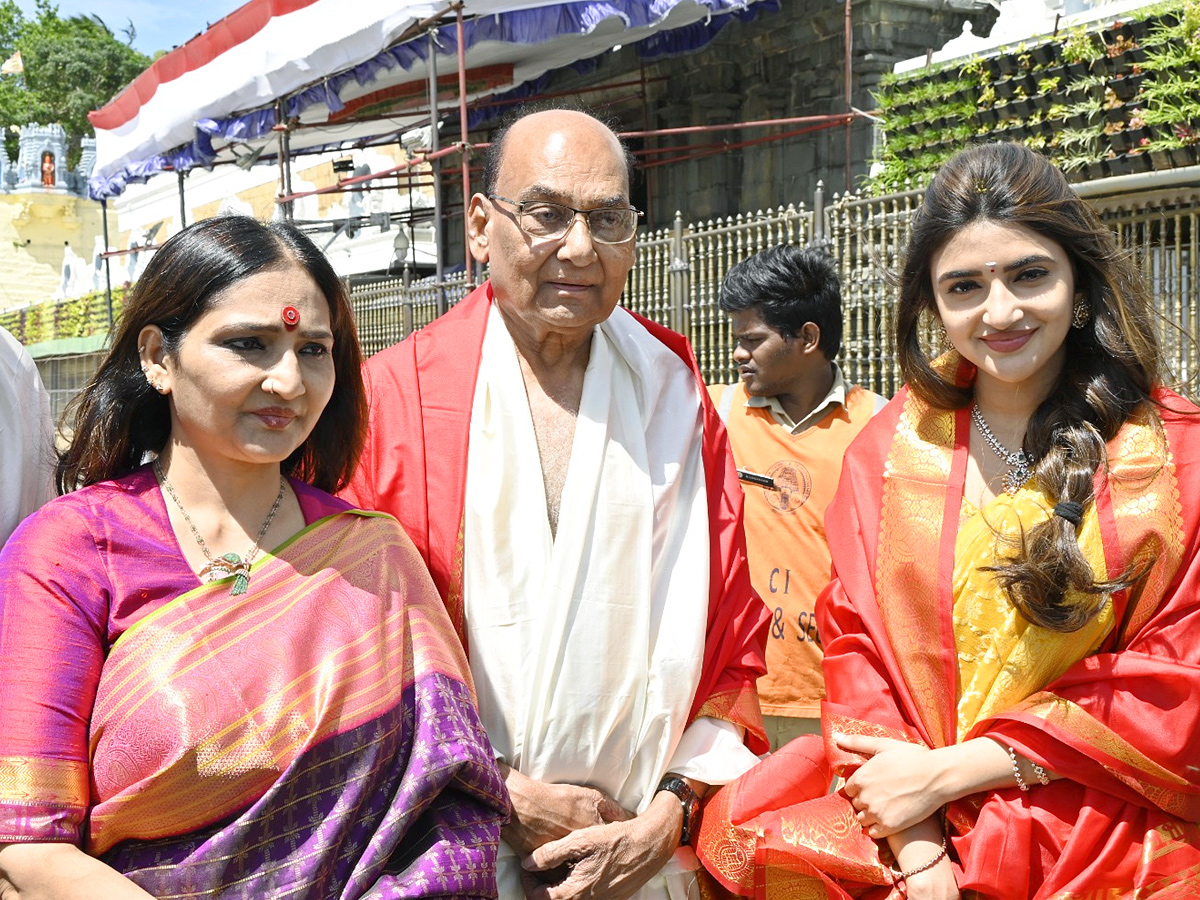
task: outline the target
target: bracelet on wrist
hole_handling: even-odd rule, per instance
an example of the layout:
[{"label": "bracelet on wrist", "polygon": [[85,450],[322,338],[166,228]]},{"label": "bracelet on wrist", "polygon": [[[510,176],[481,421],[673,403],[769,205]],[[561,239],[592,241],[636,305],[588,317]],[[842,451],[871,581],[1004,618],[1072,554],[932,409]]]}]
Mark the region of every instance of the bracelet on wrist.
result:
[{"label": "bracelet on wrist", "polygon": [[1017,785],[1022,792],[1028,792],[1029,787],[1022,776],[1015,751],[1010,744],[1007,749],[1012,765],[1013,772]]},{"label": "bracelet on wrist", "polygon": [[[1029,791],[1029,786],[1022,776],[1019,765],[1016,752],[1012,746],[1006,746],[1012,763],[1013,770],[1017,785],[1023,793]],[[1036,778],[1040,784],[1044,786],[1050,784],[1050,779],[1047,772],[1042,766],[1030,759],[1028,761]]]},{"label": "bracelet on wrist", "polygon": [[1035,762],[1029,760],[1034,773],[1040,784],[1044,786],[1050,784],[1050,779],[1045,769]]},{"label": "bracelet on wrist", "polygon": [[889,867],[889,872],[893,880],[893,887],[913,876],[935,867],[947,855],[948,845],[946,837],[944,833],[939,851],[928,862],[909,870],[903,871]]}]

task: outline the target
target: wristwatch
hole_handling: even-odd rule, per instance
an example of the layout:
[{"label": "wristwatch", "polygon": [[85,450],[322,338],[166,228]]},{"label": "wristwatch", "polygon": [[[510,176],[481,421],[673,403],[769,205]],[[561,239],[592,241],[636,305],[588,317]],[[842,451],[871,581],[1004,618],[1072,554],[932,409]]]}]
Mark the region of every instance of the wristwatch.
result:
[{"label": "wristwatch", "polygon": [[680,846],[690,844],[697,826],[700,806],[700,799],[696,793],[683,778],[668,774],[660,782],[655,793],[667,791],[675,795],[681,802],[683,809],[683,822],[680,842]]}]

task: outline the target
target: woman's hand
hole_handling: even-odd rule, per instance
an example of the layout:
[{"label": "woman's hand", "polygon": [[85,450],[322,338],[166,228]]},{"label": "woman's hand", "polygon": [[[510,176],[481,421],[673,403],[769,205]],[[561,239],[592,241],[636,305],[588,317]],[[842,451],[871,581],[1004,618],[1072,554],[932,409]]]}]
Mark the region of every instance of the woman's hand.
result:
[{"label": "woman's hand", "polygon": [[923,872],[914,875],[902,882],[901,896],[910,900],[959,900],[960,894],[950,860],[944,858],[938,864]]},{"label": "woman's hand", "polygon": [[[953,866],[948,855],[942,852],[944,834],[942,826],[937,817],[932,817],[888,838],[888,842],[901,872],[910,872],[919,868],[923,869],[899,882],[891,897],[900,897],[909,900],[956,900],[960,897]],[[927,868],[922,868],[935,858],[939,861]]]},{"label": "woman's hand", "polygon": [[150,894],[99,860],[86,854],[72,843],[39,843],[11,844],[0,845],[0,898],[51,898],[55,900],[89,900],[100,897],[110,900],[155,900]]},{"label": "woman's hand", "polygon": [[871,838],[881,839],[911,827],[931,816],[948,800],[938,789],[938,752],[919,745],[892,739],[862,735],[835,735],[835,741],[840,748],[867,756],[868,760],[846,781],[843,790],[856,810],[859,823]]},{"label": "woman's hand", "polygon": [[[838,747],[870,758],[847,780],[844,791],[859,814],[857,818],[872,838],[886,837],[912,825],[954,800],[983,791],[1010,788],[1017,784],[1008,747],[997,739],[985,736],[935,749],[881,737],[834,735]],[[1017,765],[1027,786],[1032,787],[1040,781],[1029,759],[1016,754]],[[1061,775],[1043,768],[1042,772],[1047,781],[1057,780]]]}]

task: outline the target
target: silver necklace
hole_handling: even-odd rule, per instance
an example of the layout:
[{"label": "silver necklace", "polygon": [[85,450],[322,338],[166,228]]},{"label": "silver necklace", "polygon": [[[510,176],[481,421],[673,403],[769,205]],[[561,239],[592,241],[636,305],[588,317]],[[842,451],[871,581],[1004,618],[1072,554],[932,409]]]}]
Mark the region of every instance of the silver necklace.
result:
[{"label": "silver necklace", "polygon": [[973,407],[971,413],[972,420],[985,442],[996,455],[1010,468],[1004,476],[1005,490],[1010,494],[1015,494],[1033,475],[1034,458],[1022,449],[1010,451],[1001,443],[988,426],[977,403]]},{"label": "silver necklace", "polygon": [[158,481],[180,510],[192,534],[208,562],[198,573],[198,577],[206,583],[231,576],[235,578],[230,593],[234,595],[244,594],[248,588],[250,576],[250,567],[260,548],[261,541],[269,529],[284,495],[286,482],[281,474],[278,494],[260,529],[253,545],[244,559],[232,551],[214,559],[204,539],[193,522],[174,489],[165,476],[160,462],[157,458],[152,465]]}]

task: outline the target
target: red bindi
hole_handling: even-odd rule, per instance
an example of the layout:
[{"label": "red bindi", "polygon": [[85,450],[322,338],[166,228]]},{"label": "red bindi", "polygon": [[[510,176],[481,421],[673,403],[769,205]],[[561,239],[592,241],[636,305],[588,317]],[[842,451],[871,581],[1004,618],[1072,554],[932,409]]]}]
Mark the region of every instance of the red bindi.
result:
[{"label": "red bindi", "polygon": [[294,306],[288,305],[282,308],[281,315],[282,321],[289,330],[294,328],[299,324],[300,318],[300,313]]}]

